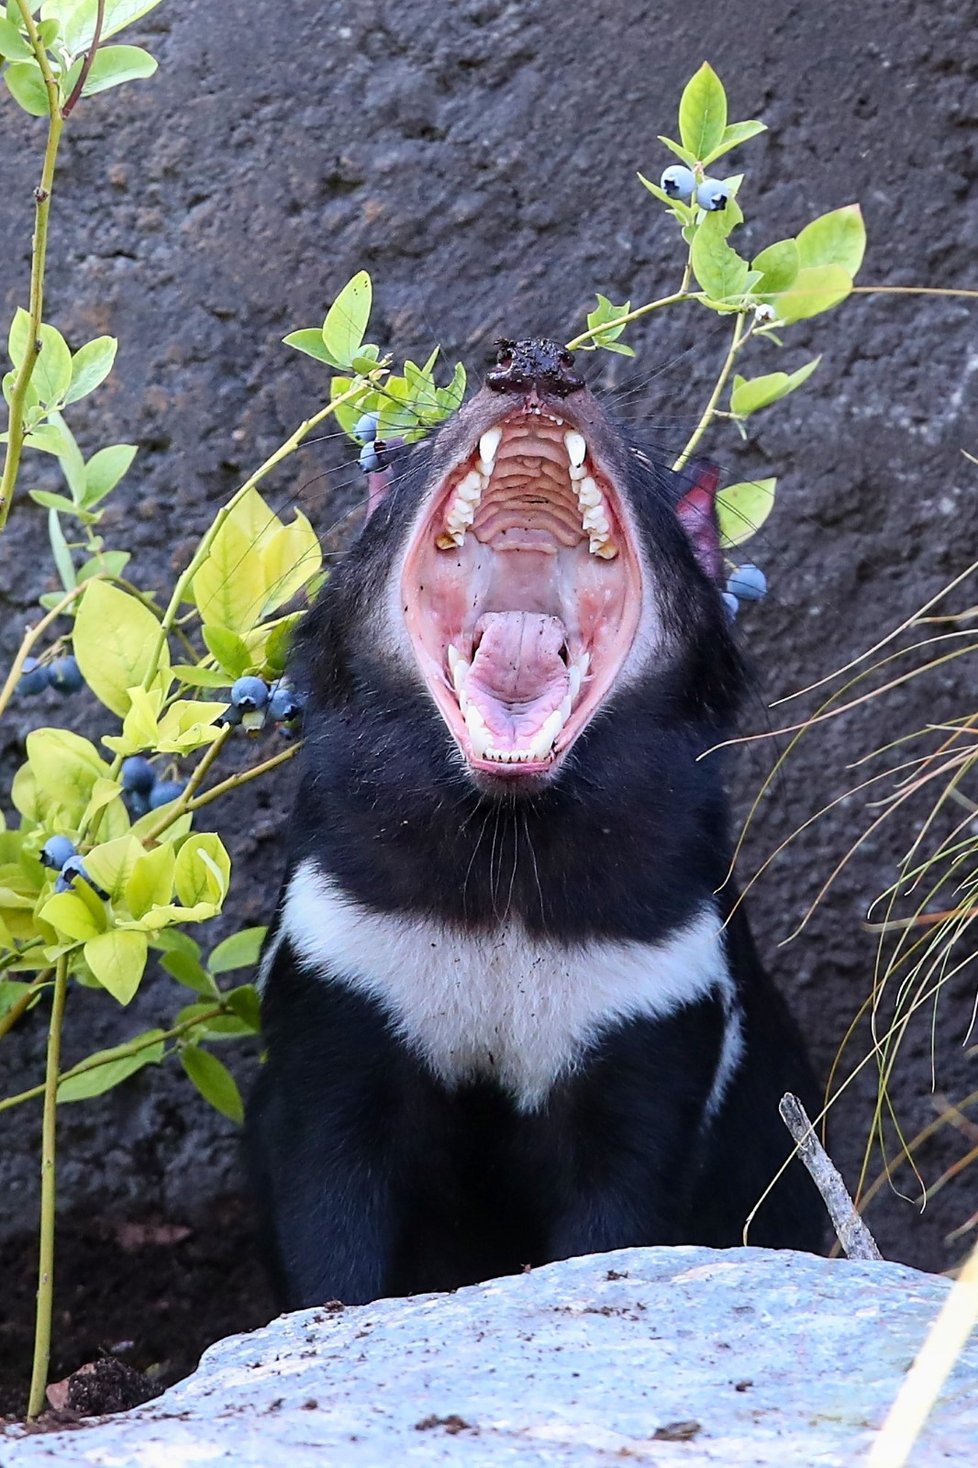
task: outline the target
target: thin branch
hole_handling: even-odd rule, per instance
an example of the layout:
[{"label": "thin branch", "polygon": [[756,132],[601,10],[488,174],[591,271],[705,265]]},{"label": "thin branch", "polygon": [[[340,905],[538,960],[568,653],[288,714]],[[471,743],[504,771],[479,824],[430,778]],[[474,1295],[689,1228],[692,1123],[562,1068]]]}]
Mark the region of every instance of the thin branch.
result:
[{"label": "thin branch", "polygon": [[97,11],[92,42],[85,56],[79,76],[71,93],[61,110],[62,117],[67,119],[82,94],[101,40],[101,33],[104,20],[105,0],[97,0]]},{"label": "thin branch", "polygon": [[790,1093],[786,1093],[779,1104],[779,1112],[797,1146],[798,1152],[825,1204],[834,1229],[848,1258],[867,1260],[881,1260],[882,1256],[868,1228],[857,1212],[840,1175],[816,1136],[814,1127],[799,1099]]}]

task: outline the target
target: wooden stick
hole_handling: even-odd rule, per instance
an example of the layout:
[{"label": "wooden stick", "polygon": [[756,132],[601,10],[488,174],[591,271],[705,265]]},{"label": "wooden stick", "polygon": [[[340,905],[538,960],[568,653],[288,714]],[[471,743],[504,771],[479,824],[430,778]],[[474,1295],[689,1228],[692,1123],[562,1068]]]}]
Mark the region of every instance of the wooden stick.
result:
[{"label": "wooden stick", "polygon": [[779,1112],[797,1146],[799,1155],[822,1197],[843,1250],[850,1259],[881,1260],[882,1256],[867,1226],[857,1212],[840,1175],[816,1136],[813,1125],[799,1099],[791,1093],[785,1093],[779,1105]]}]

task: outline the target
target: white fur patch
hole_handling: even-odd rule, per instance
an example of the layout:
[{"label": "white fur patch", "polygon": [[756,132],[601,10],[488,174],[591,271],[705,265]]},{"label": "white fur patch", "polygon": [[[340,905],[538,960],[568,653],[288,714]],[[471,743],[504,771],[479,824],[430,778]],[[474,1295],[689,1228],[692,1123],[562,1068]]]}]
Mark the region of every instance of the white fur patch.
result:
[{"label": "white fur patch", "polygon": [[[287,939],[300,966],[319,971],[380,1003],[404,1039],[448,1085],[473,1075],[494,1076],[526,1111],[540,1105],[556,1080],[574,1066],[605,1030],[634,1017],[662,1018],[712,993],[723,1000],[728,1011],[728,1031],[709,1103],[715,1109],[740,1054],[739,1017],[725,956],[720,918],[712,905],[705,906],[689,924],[659,944],[603,941],[569,946],[531,937],[519,921],[504,922],[490,934],[466,934],[434,920],[376,912],[353,901],[309,859],[299,866],[289,883],[273,948]],[[271,951],[262,967],[266,972],[275,953]]]}]

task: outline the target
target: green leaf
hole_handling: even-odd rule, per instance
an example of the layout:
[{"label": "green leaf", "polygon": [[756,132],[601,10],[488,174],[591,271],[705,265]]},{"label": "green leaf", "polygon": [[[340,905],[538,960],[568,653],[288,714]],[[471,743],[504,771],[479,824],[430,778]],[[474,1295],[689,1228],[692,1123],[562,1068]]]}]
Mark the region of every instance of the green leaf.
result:
[{"label": "green leaf", "polygon": [[[78,880],[76,890],[55,894],[44,905],[37,915],[44,921],[51,924],[58,932],[76,941],[83,941],[96,936],[106,930],[108,919],[100,899],[84,881]],[[93,902],[97,907],[93,911]]]},{"label": "green leaf", "polygon": [[244,1110],[241,1096],[234,1078],[221,1061],[211,1053],[191,1044],[181,1049],[180,1057],[184,1070],[202,1096],[218,1111],[239,1125],[244,1121]]},{"label": "green leaf", "polygon": [[224,998],[237,1017],[250,1027],[254,1033],[261,1033],[261,1022],[260,1001],[257,989],[253,984],[244,984],[228,992]]},{"label": "green leaf", "polygon": [[[160,631],[160,622],[140,600],[103,581],[93,581],[84,592],[74,628],[73,649],[84,678],[101,702],[122,718],[130,707],[129,689],[141,684],[151,668]],[[169,653],[164,641],[159,667],[169,676]]]},{"label": "green leaf", "polygon": [[[78,583],[98,574],[119,578],[131,558],[131,553],[119,551],[101,551],[78,567],[76,572]],[[78,516],[86,523],[93,518],[79,511]]]},{"label": "green leaf", "polygon": [[80,400],[100,385],[112,370],[117,352],[117,340],[109,336],[101,336],[87,343],[72,355],[70,385],[64,399],[66,405]]},{"label": "green leaf", "polygon": [[[96,54],[82,89],[81,97],[88,97],[135,79],[147,78],[156,72],[159,63],[147,52],[140,47],[120,45],[120,46],[100,48]],[[84,59],[79,58],[69,72],[65,81],[65,88],[70,95],[80,75]]]},{"label": "green leaf", "polygon": [[24,442],[25,447],[52,454],[60,457],[62,449],[61,437],[56,428],[50,424],[40,423],[27,430]]},{"label": "green leaf", "polygon": [[716,214],[708,214],[698,228],[692,243],[690,257],[694,274],[699,284],[709,298],[719,301],[728,301],[743,295],[748,286],[749,266],[726,241],[722,222]]},{"label": "green leaf", "polygon": [[46,491],[37,491],[31,490],[28,496],[38,504],[61,513],[75,513],[76,507],[73,501],[62,496]]},{"label": "green leaf", "polygon": [[658,141],[684,162],[691,166],[697,161],[695,154],[680,145],[673,140],[664,135],[658,135]]},{"label": "green leaf", "polygon": [[9,357],[15,368],[19,368],[24,360],[30,341],[30,315],[23,307],[16,308],[9,328],[7,346]]},{"label": "green leaf", "polygon": [[859,204],[852,204],[830,212],[815,219],[802,230],[797,238],[800,265],[804,267],[841,266],[850,278],[854,278],[861,266],[866,244],[866,233]]},{"label": "green leaf", "polygon": [[330,307],[322,327],[322,340],[331,365],[346,370],[363,342],[372,302],[372,285],[368,272],[360,271],[345,285]]},{"label": "green leaf", "polygon": [[129,469],[137,452],[137,446],[126,444],[115,444],[100,449],[90,458],[85,466],[85,481],[82,502],[86,508],[91,508],[114,489]]},{"label": "green leaf", "polygon": [[[57,1090],[57,1100],[59,1104],[87,1099],[105,1093],[147,1065],[156,1064],[163,1060],[165,1049],[162,1030],[154,1029],[142,1033],[123,1045],[93,1053],[82,1063],[88,1068],[75,1075],[69,1075],[60,1081]],[[131,1046],[142,1042],[142,1048],[132,1054]]]},{"label": "green leaf", "polygon": [[707,166],[720,156],[760,133],[767,130],[766,123],[754,120],[750,120],[739,123],[728,124],[725,128],[719,144],[712,149],[708,156],[701,159],[702,163]]},{"label": "green leaf", "polygon": [[704,62],[685,88],[680,101],[679,114],[680,135],[684,149],[690,150],[695,160],[702,160],[721,144],[727,124],[727,102],[724,89],[717,75],[709,64]]},{"label": "green leaf", "polygon": [[841,265],[801,267],[792,285],[786,291],[766,297],[783,323],[788,324],[812,317],[830,309],[846,298],[852,289],[852,278]]},{"label": "green leaf", "polygon": [[4,18],[0,18],[0,56],[11,61],[17,61],[33,58],[32,48],[29,42],[21,33],[17,25],[11,20]]},{"label": "green leaf", "polygon": [[225,676],[225,682],[233,681],[244,674],[252,665],[252,655],[246,643],[238,634],[223,626],[212,624],[202,627],[203,640],[209,651],[220,664]]},{"label": "green leaf", "polygon": [[[5,1014],[31,990],[32,986],[29,982],[5,979],[0,979],[0,1015]],[[40,998],[40,989],[36,994]]]},{"label": "green leaf", "polygon": [[283,343],[319,361],[329,365],[333,364],[324,344],[322,328],[299,329],[283,337]]},{"label": "green leaf", "polygon": [[267,925],[247,928],[225,939],[214,948],[208,960],[208,968],[212,974],[219,974],[241,968],[254,966],[258,961],[261,948],[267,932]]},{"label": "green leaf", "polygon": [[48,532],[53,558],[65,591],[72,590],[78,583],[70,551],[61,527],[57,511],[49,508],[48,523]]},{"label": "green leaf", "polygon": [[785,397],[802,385],[818,366],[821,357],[817,357],[793,373],[777,372],[747,380],[740,376],[735,376],[731,397],[731,411],[740,416],[745,417]]},{"label": "green leaf", "polygon": [[765,521],[773,506],[777,481],[774,477],[761,480],[740,483],[726,487],[716,496],[716,507],[723,548],[732,548],[751,538]]},{"label": "green leaf", "polygon": [[789,288],[797,276],[800,264],[798,246],[796,239],[786,239],[775,242],[759,253],[751,263],[751,269],[761,272],[761,279],[758,284],[757,295],[765,295],[781,292]]},{"label": "green leaf", "polygon": [[38,338],[41,345],[31,379],[38,391],[42,402],[47,405],[58,405],[62,403],[70,385],[72,376],[72,359],[67,343],[59,331],[51,325],[41,323]]},{"label": "green leaf", "polygon": [[146,964],[148,945],[146,934],[138,931],[116,929],[90,939],[84,944],[84,956],[96,979],[122,1005],[128,1004],[137,992]]},{"label": "green leaf", "polygon": [[207,998],[213,999],[219,997],[220,993],[211,975],[205,971],[199,960],[186,953],[174,952],[165,955],[161,961],[161,966],[182,985]]},{"label": "green leaf", "polygon": [[14,100],[31,116],[44,117],[49,116],[48,91],[36,59],[11,62],[3,71],[3,79]]}]

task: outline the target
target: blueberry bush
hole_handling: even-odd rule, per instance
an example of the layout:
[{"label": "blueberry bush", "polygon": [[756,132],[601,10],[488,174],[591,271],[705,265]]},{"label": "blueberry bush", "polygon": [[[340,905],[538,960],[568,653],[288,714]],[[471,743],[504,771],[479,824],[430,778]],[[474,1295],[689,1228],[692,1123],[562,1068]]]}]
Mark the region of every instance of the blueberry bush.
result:
[{"label": "blueberry bush", "polygon": [[[459,407],[467,384],[460,363],[443,386],[435,382],[438,352],[397,372],[378,346],[365,341],[373,291],[362,270],[338,292],[321,326],[296,330],[284,340],[330,369],[327,398],[221,507],[172,587],[144,587],[129,578],[129,553],[100,532],[106,504],[132,469],[138,447],[120,442],[82,449],[71,427],[73,405],[96,391],[113,370],[117,342],[108,335],[73,345],[44,316],[45,258],[61,136],[78,104],[156,71],[156,60],[139,46],[107,43],[161,0],[10,0],[0,11],[5,102],[48,122],[37,188],[28,304],[16,311],[7,333],[0,536],[11,512],[36,517],[39,541],[45,534],[59,586],[47,592],[0,685],[0,715],[51,687],[64,699],[64,723],[28,732],[23,764],[0,799],[0,1040],[31,1010],[42,1008],[49,1024],[46,1069],[0,1106],[42,1102],[40,1272],[30,1416],[43,1407],[51,1329],[57,1107],[100,1094],[173,1056],[205,1099],[234,1122],[243,1114],[237,1084],[213,1047],[259,1031],[258,997],[253,984],[235,979],[255,964],[264,929],[240,931],[205,952],[198,936],[228,898],[232,862],[218,832],[205,825],[220,797],[295,757],[304,697],[287,676],[288,649],[295,627],[325,574],[316,534],[303,514],[278,515],[258,488],[319,425],[334,417],[367,473],[382,469],[387,445],[419,439]],[[743,173],[716,179],[706,169],[764,129],[761,122],[728,123],[725,88],[705,64],[682,92],[678,141],[661,141],[680,162],[641,182],[677,225],[678,289],[635,308],[601,296],[569,348],[634,354],[622,337],[631,322],[653,311],[689,303],[730,319],[730,341],[707,402],[675,467],[682,469],[719,418],[742,432],[747,419],[804,385],[818,361],[748,377],[737,372],[748,350],[778,351],[786,329],[845,300],[862,259],[864,235],[859,208],[849,203],[746,261],[730,241],[742,214]],[[124,1011],[153,957],[184,992],[168,1027],[120,1036],[119,1043],[62,1070],[60,1046],[72,987],[97,989]],[[717,503],[728,552],[749,538],[771,510],[776,479],[724,488]],[[730,561],[726,599],[732,613],[767,590],[762,570]],[[221,760],[229,742],[275,730],[250,767],[221,775]],[[72,729],[74,710],[86,699],[97,699],[106,721],[98,746]],[[22,486],[21,479],[40,454],[57,464],[63,484],[57,492]]]}]

